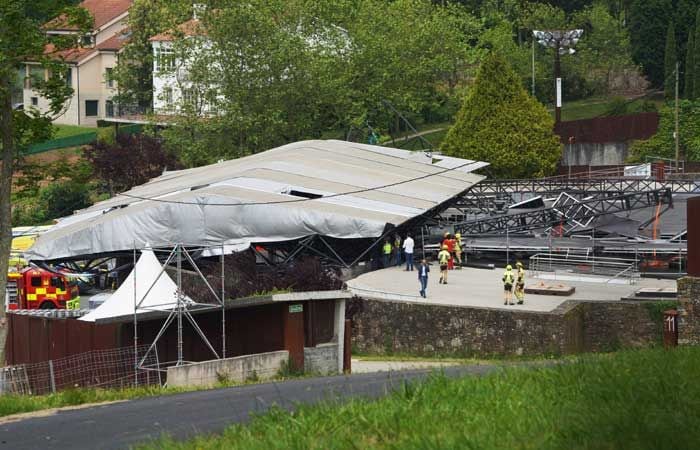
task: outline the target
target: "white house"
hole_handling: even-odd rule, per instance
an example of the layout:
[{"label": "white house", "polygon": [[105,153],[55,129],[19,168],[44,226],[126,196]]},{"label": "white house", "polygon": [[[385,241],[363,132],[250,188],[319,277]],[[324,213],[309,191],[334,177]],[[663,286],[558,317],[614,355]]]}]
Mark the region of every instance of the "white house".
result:
[{"label": "white house", "polygon": [[[188,66],[193,61],[182,61],[175,56],[175,45],[176,39],[187,39],[197,37],[204,37],[196,41],[192,53],[212,50],[211,42],[207,38],[203,23],[198,19],[204,11],[204,7],[194,4],[194,15],[192,19],[179,25],[176,30],[159,34],[150,38],[153,50],[154,61],[153,68],[153,110],[158,115],[168,115],[180,113],[184,105],[194,106],[196,112],[202,115],[217,115],[216,105],[224,99],[215,85],[208,85],[204,87],[194,85],[188,78]],[[346,31],[338,27],[331,27],[324,29],[316,30],[311,34],[304,36],[309,47],[321,47],[325,50],[337,52],[347,52],[350,47],[350,40]],[[340,46],[335,46],[325,33],[332,32],[340,32],[343,38]],[[301,29],[296,31],[301,34]]]},{"label": "white house", "polygon": [[[63,60],[69,65],[64,79],[73,89],[73,96],[66,102],[63,112],[55,119],[54,123],[87,126],[96,126],[98,120],[111,116],[114,111],[114,105],[111,99],[116,93],[116,84],[113,79],[112,72],[117,63],[118,53],[128,38],[126,32],[128,12],[134,0],[84,0],[79,5],[89,11],[94,19],[93,29],[83,36],[80,47],[56,52],[49,46],[45,51]],[[48,100],[41,97],[32,87],[32,81],[38,78],[45,79],[50,75],[38,64],[30,61],[25,63],[25,80],[23,92],[24,105],[26,109],[35,108],[43,112],[48,110]],[[44,28],[49,35],[76,34],[78,30],[68,24],[65,18],[60,16],[45,24]]]},{"label": "white house", "polygon": [[[153,105],[154,113],[161,115],[168,115],[180,112],[184,104],[194,106],[200,114],[216,114],[212,104],[216,102],[207,101],[206,95],[201,95],[188,78],[187,61],[181,61],[175,57],[174,42],[181,36],[185,39],[204,35],[201,22],[197,16],[197,8],[195,8],[195,14],[194,18],[179,25],[176,31],[162,33],[150,38],[153,50]],[[210,47],[205,39],[202,44],[204,51]],[[217,92],[214,88],[210,92]]]}]

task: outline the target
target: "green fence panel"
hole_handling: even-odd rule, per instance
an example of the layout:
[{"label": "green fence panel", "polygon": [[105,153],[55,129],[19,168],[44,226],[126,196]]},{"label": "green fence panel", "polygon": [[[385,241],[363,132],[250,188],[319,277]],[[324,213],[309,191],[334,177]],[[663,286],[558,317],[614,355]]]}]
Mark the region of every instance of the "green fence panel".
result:
[{"label": "green fence panel", "polygon": [[89,132],[86,133],[60,138],[44,142],[31,145],[24,154],[29,155],[41,153],[57,149],[80,146],[89,144],[93,142],[97,139],[97,132]]}]

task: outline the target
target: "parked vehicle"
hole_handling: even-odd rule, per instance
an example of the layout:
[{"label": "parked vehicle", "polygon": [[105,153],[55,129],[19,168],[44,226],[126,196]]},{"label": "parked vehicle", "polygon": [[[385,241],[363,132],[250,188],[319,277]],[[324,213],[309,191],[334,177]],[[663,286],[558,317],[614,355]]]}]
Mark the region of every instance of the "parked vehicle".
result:
[{"label": "parked vehicle", "polygon": [[77,284],[64,275],[35,267],[28,267],[19,271],[8,273],[8,277],[6,301],[6,309],[10,310],[23,309],[80,309],[80,298]]}]

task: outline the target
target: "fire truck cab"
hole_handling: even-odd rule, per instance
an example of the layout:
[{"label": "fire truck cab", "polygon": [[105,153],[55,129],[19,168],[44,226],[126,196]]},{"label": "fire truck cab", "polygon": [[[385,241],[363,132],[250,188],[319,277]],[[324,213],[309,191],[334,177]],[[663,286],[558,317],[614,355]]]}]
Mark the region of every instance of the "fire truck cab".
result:
[{"label": "fire truck cab", "polygon": [[79,309],[79,294],[78,287],[75,283],[71,283],[68,278],[60,274],[34,267],[28,267],[18,272],[12,272],[8,274],[7,299],[7,309],[11,310],[18,309]]}]

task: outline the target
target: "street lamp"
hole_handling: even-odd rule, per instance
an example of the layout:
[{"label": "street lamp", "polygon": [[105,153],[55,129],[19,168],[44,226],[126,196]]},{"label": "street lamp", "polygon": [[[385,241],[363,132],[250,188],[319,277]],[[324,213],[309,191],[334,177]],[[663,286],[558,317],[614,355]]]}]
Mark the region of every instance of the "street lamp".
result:
[{"label": "street lamp", "polygon": [[554,74],[556,90],[555,117],[555,122],[559,123],[561,119],[562,92],[561,91],[561,75],[560,56],[566,54],[574,54],[575,50],[572,47],[576,45],[583,33],[583,29],[576,29],[572,30],[544,30],[542,31],[534,30],[533,35],[539,44],[555,50]]}]

